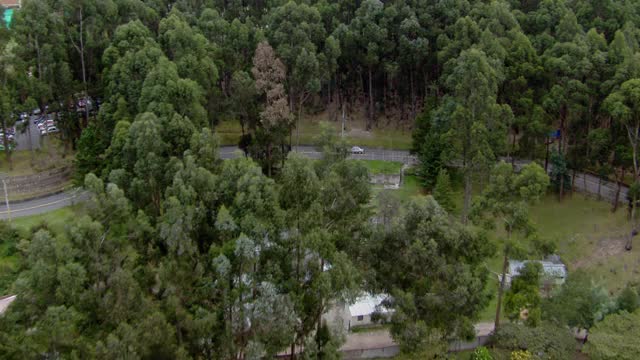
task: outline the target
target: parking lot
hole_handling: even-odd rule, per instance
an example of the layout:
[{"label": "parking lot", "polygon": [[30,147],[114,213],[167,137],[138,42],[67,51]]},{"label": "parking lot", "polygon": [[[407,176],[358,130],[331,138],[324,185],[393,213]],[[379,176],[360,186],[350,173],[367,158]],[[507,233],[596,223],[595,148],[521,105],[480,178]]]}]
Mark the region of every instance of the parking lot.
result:
[{"label": "parking lot", "polygon": [[[48,114],[46,115],[32,115],[23,120],[19,120],[14,127],[13,134],[14,138],[13,142],[14,150],[18,151],[34,149],[40,149],[42,137],[58,131],[54,114]],[[28,126],[23,128],[22,124],[28,120]],[[47,132],[47,128],[52,131]]]}]

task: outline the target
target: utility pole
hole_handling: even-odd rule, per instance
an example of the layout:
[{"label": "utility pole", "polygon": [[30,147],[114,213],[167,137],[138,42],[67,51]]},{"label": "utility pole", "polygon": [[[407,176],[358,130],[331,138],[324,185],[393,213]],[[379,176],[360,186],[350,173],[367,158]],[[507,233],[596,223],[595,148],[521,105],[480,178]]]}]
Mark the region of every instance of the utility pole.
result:
[{"label": "utility pole", "polygon": [[11,222],[11,214],[10,205],[9,201],[7,188],[5,178],[4,176],[0,174],[0,177],[3,185],[5,198],[5,205],[6,203],[8,221]]}]

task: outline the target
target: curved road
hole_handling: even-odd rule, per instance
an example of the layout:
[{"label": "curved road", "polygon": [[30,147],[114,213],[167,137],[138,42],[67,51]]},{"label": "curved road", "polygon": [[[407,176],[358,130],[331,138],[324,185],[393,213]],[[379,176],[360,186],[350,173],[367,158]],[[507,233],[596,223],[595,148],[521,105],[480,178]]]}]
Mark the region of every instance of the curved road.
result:
[{"label": "curved road", "polygon": [[[372,148],[362,147],[365,151],[364,154],[354,154],[350,155],[350,159],[365,160],[378,160],[404,162],[415,162],[416,158],[409,153],[409,151],[403,150],[392,150]],[[293,151],[298,152],[312,159],[317,159],[321,158],[322,154],[315,146],[302,145],[304,146],[293,147]],[[219,151],[220,158],[227,159],[243,156],[243,152],[238,147],[232,146],[222,146]]]},{"label": "curved road", "polygon": [[0,220],[4,220],[9,218],[16,218],[41,214],[76,204],[76,203],[87,200],[89,196],[88,193],[79,189],[76,189],[66,192],[59,193],[36,199],[26,201],[14,204],[9,203],[9,209],[7,209],[5,202],[0,199],[2,203],[0,206]]},{"label": "curved road", "polygon": [[[78,189],[70,191],[51,195],[10,205],[10,209],[7,208],[1,196],[0,197],[0,220],[36,215],[59,209],[88,199],[89,194]],[[365,148],[365,154],[350,155],[352,159],[365,160],[379,160],[405,162],[411,162],[416,161],[414,157],[410,155],[408,151],[400,150],[389,150]],[[219,149],[220,158],[225,159],[230,159],[243,156],[242,152],[238,147],[232,146],[224,146]],[[313,146],[300,146],[293,149],[313,159],[319,159],[322,154]]]},{"label": "curved road", "polygon": [[[0,219],[14,218],[41,214],[71,205],[85,200],[89,197],[88,193],[77,189],[72,191],[52,195],[38,199],[30,200],[13,205],[10,204],[10,214],[0,197]],[[604,183],[596,176],[577,172],[574,185],[577,190],[587,192],[595,195],[599,194],[605,199],[611,202],[615,198],[616,186],[613,182]],[[412,164],[418,160],[406,150],[391,150],[371,148],[364,148],[365,154],[352,154],[349,159],[394,161]],[[232,146],[224,146],[219,148],[219,155],[221,159],[230,159],[243,156],[243,152],[238,147]],[[319,159],[322,154],[313,146],[300,146],[292,149],[312,159]],[[624,202],[626,198],[627,186],[621,186],[619,201]],[[525,160],[518,160],[515,167],[520,167],[530,162]]]}]

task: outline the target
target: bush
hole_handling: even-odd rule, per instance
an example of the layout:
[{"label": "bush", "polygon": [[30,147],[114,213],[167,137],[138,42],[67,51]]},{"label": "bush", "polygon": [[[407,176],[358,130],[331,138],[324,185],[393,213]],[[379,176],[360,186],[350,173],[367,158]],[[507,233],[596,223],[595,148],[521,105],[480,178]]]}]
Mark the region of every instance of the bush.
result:
[{"label": "bush", "polygon": [[481,346],[475,349],[470,358],[470,360],[493,360],[493,358],[486,347]]},{"label": "bush", "polygon": [[510,360],[529,360],[533,359],[533,358],[532,354],[528,351],[526,351],[519,350],[511,353]]},{"label": "bush", "polygon": [[502,325],[493,337],[492,342],[496,347],[513,351],[522,350],[527,350],[532,354],[545,359],[569,359],[575,350],[576,342],[568,328],[559,327],[549,323],[544,323],[537,327],[530,327],[514,324],[506,324]]}]

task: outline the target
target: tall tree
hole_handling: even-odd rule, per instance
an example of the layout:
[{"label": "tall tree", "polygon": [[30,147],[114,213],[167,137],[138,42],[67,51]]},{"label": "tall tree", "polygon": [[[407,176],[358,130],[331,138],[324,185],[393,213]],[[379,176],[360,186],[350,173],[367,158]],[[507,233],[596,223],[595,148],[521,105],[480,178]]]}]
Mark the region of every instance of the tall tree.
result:
[{"label": "tall tree", "polygon": [[533,230],[528,214],[529,205],[539,200],[544,194],[549,185],[549,179],[542,168],[534,162],[521,169],[520,173],[516,174],[512,166],[501,161],[492,170],[489,183],[478,200],[474,204],[474,221],[490,227],[503,226],[506,234],[501,243],[503,259],[501,280],[499,286],[495,322],[495,329],[499,328],[502,303],[510,254],[518,247],[514,234],[529,235]]},{"label": "tall tree", "polygon": [[480,310],[486,306],[488,298],[483,290],[488,279],[486,270],[482,263],[491,251],[489,244],[481,233],[460,223],[448,215],[431,196],[415,200],[408,207],[405,214],[394,227],[387,231],[383,229],[372,239],[373,248],[369,250],[371,268],[375,270],[375,279],[372,284],[375,290],[392,295],[384,305],[395,309],[391,319],[391,334],[400,345],[402,351],[411,353],[423,350],[431,341],[442,342],[452,338],[465,338],[473,335],[473,324]]},{"label": "tall tree", "polygon": [[482,50],[473,49],[463,51],[455,61],[451,73],[446,80],[447,87],[451,90],[452,97],[455,107],[449,115],[449,130],[445,135],[445,140],[453,146],[446,155],[449,161],[455,162],[461,167],[464,178],[464,205],[462,213],[463,222],[467,220],[471,207],[473,173],[488,168],[504,145],[506,123],[503,119],[512,117],[511,110],[508,105],[497,105],[496,100],[497,89],[502,77],[491,64]]},{"label": "tall tree", "polygon": [[374,71],[380,63],[384,45],[388,35],[384,20],[384,4],[379,0],[364,0],[356,12],[356,15],[349,25],[351,33],[355,38],[356,51],[360,61],[367,72],[368,101],[367,116],[368,121],[366,127],[368,130],[372,128],[376,118],[375,114],[374,91]]},{"label": "tall tree", "polygon": [[[285,134],[291,128],[292,122],[289,104],[284,86],[284,82],[286,78],[286,70],[284,65],[276,56],[272,47],[266,42],[262,42],[257,47],[253,62],[252,73],[256,82],[256,89],[261,95],[265,97],[266,103],[264,110],[260,114],[260,123],[259,132],[256,136],[261,136],[264,140],[265,149],[258,148],[259,153],[265,152],[265,166],[270,177],[274,166],[274,149],[273,145],[279,143],[283,148]],[[284,150],[281,155],[284,159]],[[263,157],[258,154],[258,158]]]},{"label": "tall tree", "polygon": [[293,1],[289,1],[283,5],[274,8],[268,16],[269,30],[267,34],[278,55],[286,66],[287,72],[286,82],[290,101],[290,110],[296,112],[296,145],[299,145],[299,123],[304,104],[309,98],[320,90],[320,79],[318,55],[321,51],[326,37],[324,28],[322,24],[320,14],[316,8],[303,3],[299,4]]}]

